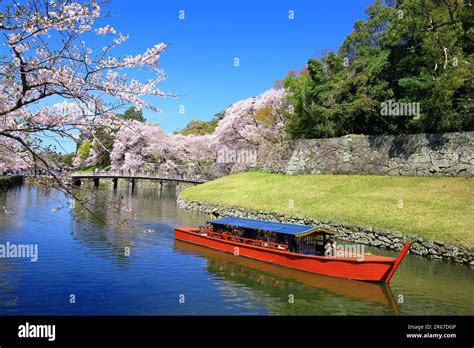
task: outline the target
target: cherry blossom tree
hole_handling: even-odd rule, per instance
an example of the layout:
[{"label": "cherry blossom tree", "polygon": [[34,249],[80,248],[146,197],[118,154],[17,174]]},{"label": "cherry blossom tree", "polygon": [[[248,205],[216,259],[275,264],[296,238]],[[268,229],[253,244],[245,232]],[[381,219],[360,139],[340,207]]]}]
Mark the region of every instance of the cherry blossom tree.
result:
[{"label": "cherry blossom tree", "polygon": [[[256,97],[252,97],[238,102],[230,106],[225,112],[224,118],[220,121],[213,135],[212,140],[213,144],[218,147],[223,146],[236,149],[251,146],[258,146],[264,142],[281,142],[285,136],[284,127],[284,118],[282,113],[285,106],[284,102],[286,93],[285,89],[271,89]],[[261,115],[265,117],[258,117]]]},{"label": "cherry blossom tree", "polygon": [[155,170],[174,174],[180,176],[193,175],[203,175],[210,177],[209,170],[204,170],[209,167],[214,159],[214,153],[211,148],[211,134],[201,135],[191,135],[173,134],[163,137],[159,142],[153,141],[147,149],[147,153],[153,158],[158,160],[159,165],[155,166]]},{"label": "cherry blossom tree", "polygon": [[224,112],[224,116],[213,134],[199,135],[166,134],[157,130],[157,126],[144,124],[139,122],[124,124],[116,134],[112,156],[112,167],[116,169],[133,170],[146,164],[156,164],[154,170],[167,168],[169,170],[188,165],[216,161],[216,151],[223,147],[238,149],[268,145],[273,146],[277,143],[283,142],[285,138],[283,113],[286,107],[285,102],[286,90],[270,89],[261,95],[240,101],[232,105]]},{"label": "cherry blossom tree", "polygon": [[[204,168],[208,168],[205,175],[211,177],[211,171],[222,172],[219,167],[219,154],[223,149],[235,152],[235,150],[267,152],[271,150],[277,150],[278,145],[285,142],[284,119],[283,114],[286,110],[285,98],[286,94],[285,90],[272,89],[259,96],[240,101],[232,105],[225,111],[224,116],[213,134],[199,135],[166,134],[156,125],[150,125],[134,120],[116,119],[122,124],[114,133],[114,145],[110,156],[112,163],[112,169],[133,172],[141,171],[156,172],[163,172],[173,175],[202,173]],[[76,165],[92,165],[97,159],[96,152],[90,151],[88,158],[80,160],[76,158]],[[238,168],[231,162],[230,167]],[[244,162],[242,170],[247,168]]]},{"label": "cherry blossom tree", "polygon": [[[167,76],[158,66],[158,59],[167,47],[165,43],[159,43],[140,54],[117,57],[113,54],[115,48],[128,39],[128,35],[120,33],[110,25],[100,26],[105,17],[96,1],[28,0],[24,2],[0,3],[0,28],[4,34],[1,38],[3,46],[0,50],[0,142],[5,152],[13,141],[18,151],[27,153],[33,162],[39,162],[46,167],[54,169],[54,163],[50,162],[40,138],[46,136],[53,139],[64,138],[78,140],[78,132],[89,133],[106,119],[113,120],[114,111],[132,104],[138,110],[146,107],[159,112],[156,107],[145,102],[143,97],[147,95],[162,97],[166,95],[155,86]],[[142,81],[129,77],[137,70],[144,70],[150,73],[151,79]],[[93,39],[95,44],[104,42],[102,49],[91,49],[86,42]],[[128,158],[131,163],[139,164],[137,159],[130,154]],[[50,105],[59,99],[63,101]]]},{"label": "cherry blossom tree", "polygon": [[[167,135],[162,131],[158,125],[151,125],[133,120],[126,120],[115,135],[114,145],[111,153],[112,169],[117,170],[134,172],[141,171],[158,171],[177,174],[185,167],[192,165],[199,165],[201,162],[212,161],[212,152],[210,149],[210,135],[197,136],[193,135]],[[94,160],[88,157],[87,161]]]},{"label": "cherry blossom tree", "polygon": [[29,168],[34,167],[34,161],[32,157],[29,153],[24,151],[18,144],[15,140],[11,139],[6,139],[0,143],[0,171],[13,170],[24,170]]},{"label": "cherry blossom tree", "polygon": [[116,134],[113,148],[111,155],[112,168],[117,170],[137,172],[145,162],[145,157],[148,153],[147,149],[150,145],[151,142],[158,142],[165,136],[158,125],[150,125],[134,120],[124,120],[122,125]]}]

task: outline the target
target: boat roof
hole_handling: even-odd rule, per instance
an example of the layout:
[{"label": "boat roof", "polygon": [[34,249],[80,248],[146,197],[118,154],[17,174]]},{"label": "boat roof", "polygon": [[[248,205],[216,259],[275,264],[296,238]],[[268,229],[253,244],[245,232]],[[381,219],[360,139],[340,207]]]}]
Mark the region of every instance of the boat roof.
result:
[{"label": "boat roof", "polygon": [[261,230],[301,237],[314,233],[321,233],[334,234],[334,232],[324,228],[297,224],[282,223],[271,221],[267,221],[243,218],[235,217],[225,217],[207,222],[213,225],[225,225],[238,227],[257,230]]}]

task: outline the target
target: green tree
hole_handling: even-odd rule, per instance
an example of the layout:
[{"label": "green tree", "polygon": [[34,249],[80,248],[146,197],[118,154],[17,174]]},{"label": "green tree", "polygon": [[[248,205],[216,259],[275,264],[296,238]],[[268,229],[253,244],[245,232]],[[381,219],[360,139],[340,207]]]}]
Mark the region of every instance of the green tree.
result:
[{"label": "green tree", "polygon": [[[80,158],[83,159],[87,158],[89,155],[90,148],[93,148],[97,155],[97,166],[109,166],[111,163],[110,154],[113,149],[115,139],[114,134],[118,130],[121,123],[117,121],[117,126],[107,127],[98,127],[90,138],[79,148]],[[137,111],[134,107],[131,107],[122,114],[117,114],[117,117],[127,120],[135,120],[141,122],[146,122],[141,110]]]},{"label": "green tree", "polygon": [[111,151],[112,151],[115,139],[113,133],[110,128],[104,127],[99,127],[94,131],[93,140],[92,146],[97,154],[97,165],[102,166],[107,166],[111,164],[110,155]]},{"label": "green tree", "polygon": [[74,152],[70,153],[64,154],[60,157],[60,159],[66,166],[71,167],[73,166],[73,161],[75,154]]},{"label": "green tree", "polygon": [[128,120],[135,120],[144,123],[146,122],[146,120],[143,115],[142,110],[138,111],[134,108],[136,107],[130,107],[122,114],[118,116]]},{"label": "green tree", "polygon": [[329,119],[327,110],[324,103],[327,96],[329,87],[327,74],[322,62],[314,59],[310,59],[307,68],[298,73],[292,72],[283,82],[283,86],[293,92],[289,97],[289,101],[293,107],[293,112],[288,113],[287,131],[292,138],[301,138],[330,137],[335,135],[335,130],[334,123]]},{"label": "green tree", "polygon": [[90,149],[92,148],[92,143],[90,140],[86,140],[79,146],[78,150],[79,158],[82,160],[84,160],[88,158],[90,153]]},{"label": "green tree", "polygon": [[212,134],[216,128],[219,122],[224,116],[224,112],[222,111],[217,114],[209,121],[193,120],[188,123],[184,128],[175,132],[175,134],[190,135],[197,135]]},{"label": "green tree", "polygon": [[[337,53],[330,52],[319,59],[310,59],[306,67],[309,73],[289,74],[284,80],[284,86],[290,90],[289,100],[294,106],[294,113],[288,114],[287,131],[294,138],[330,137],[353,133],[376,134],[388,134],[474,130],[473,96],[473,33],[474,11],[461,0],[422,0],[384,1],[378,0],[366,8],[367,20],[354,22],[354,29],[346,38]],[[381,114],[381,105],[391,100],[403,103],[420,103],[420,113],[418,117],[395,116],[387,117]]]}]

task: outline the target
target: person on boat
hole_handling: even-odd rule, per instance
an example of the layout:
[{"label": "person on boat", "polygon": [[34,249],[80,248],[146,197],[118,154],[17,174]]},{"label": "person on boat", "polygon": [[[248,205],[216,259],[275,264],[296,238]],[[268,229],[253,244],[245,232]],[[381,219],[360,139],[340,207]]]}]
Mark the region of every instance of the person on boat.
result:
[{"label": "person on boat", "polygon": [[297,253],[298,251],[298,244],[295,237],[290,237],[289,246],[289,248],[290,252],[294,252]]},{"label": "person on boat", "polygon": [[324,253],[325,256],[333,256],[334,252],[334,243],[332,239],[328,239],[328,240],[325,246],[324,247],[325,250]]},{"label": "person on boat", "polygon": [[263,246],[268,247],[270,242],[271,242],[271,233],[267,231],[265,232],[264,232],[262,240],[264,241],[264,242]]},{"label": "person on boat", "polygon": [[218,219],[220,216],[219,210],[216,208],[214,208],[211,213],[211,220]]}]

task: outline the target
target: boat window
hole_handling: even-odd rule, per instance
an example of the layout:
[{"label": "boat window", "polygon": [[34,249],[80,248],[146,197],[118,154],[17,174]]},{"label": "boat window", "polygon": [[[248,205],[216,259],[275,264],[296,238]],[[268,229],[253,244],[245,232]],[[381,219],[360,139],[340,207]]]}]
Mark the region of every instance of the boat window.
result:
[{"label": "boat window", "polygon": [[324,255],[325,234],[314,234],[308,236],[297,238],[290,244],[290,250],[295,250],[294,252],[302,253],[303,254]]}]

